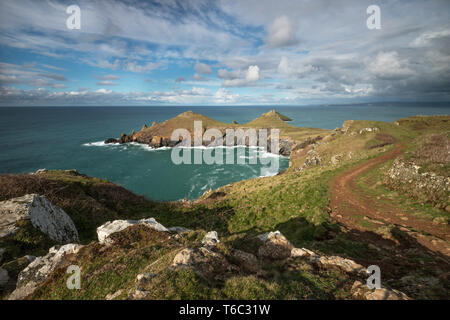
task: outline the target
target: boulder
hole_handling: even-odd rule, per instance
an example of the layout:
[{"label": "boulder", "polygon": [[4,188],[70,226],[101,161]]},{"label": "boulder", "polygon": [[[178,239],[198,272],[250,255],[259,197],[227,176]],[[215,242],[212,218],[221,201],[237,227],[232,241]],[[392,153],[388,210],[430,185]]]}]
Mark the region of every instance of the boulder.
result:
[{"label": "boulder", "polygon": [[151,292],[143,290],[138,288],[134,290],[129,294],[128,299],[133,300],[143,300],[147,298]]},{"label": "boulder", "polygon": [[118,297],[124,292],[122,291],[124,290],[120,289],[119,290],[112,294],[110,294],[106,295],[105,300],[113,300]]},{"label": "boulder", "polygon": [[174,257],[172,265],[173,268],[191,268],[195,270],[195,272],[205,277],[217,279],[215,280],[225,279],[224,275],[229,272],[232,268],[229,262],[225,258],[224,256],[217,252],[215,252],[206,247],[194,248],[186,248],[182,250]]},{"label": "boulder", "polygon": [[13,300],[22,299],[32,294],[39,285],[44,282],[47,278],[62,262],[65,255],[70,254],[75,254],[84,246],[77,244],[68,244],[61,246],[55,246],[49,249],[49,251],[47,255],[34,259],[26,268],[19,273],[17,283],[17,287],[11,294],[8,299]]},{"label": "boulder", "polygon": [[261,235],[257,238],[264,243],[260,246],[258,250],[258,254],[260,257],[272,259],[279,260],[287,258],[291,256],[291,252],[294,247],[278,230],[274,232],[270,232]]},{"label": "boulder", "polygon": [[109,138],[105,140],[104,143],[106,144],[119,143],[119,140],[118,140],[114,138]]},{"label": "boulder", "polygon": [[364,128],[359,131],[359,134],[362,134],[366,132],[378,132],[379,130],[379,128],[375,127],[366,127],[368,128]]},{"label": "boulder", "polygon": [[133,220],[121,220],[109,221],[97,228],[97,233],[98,239],[100,243],[105,244],[110,243],[107,238],[113,233],[121,231],[133,225],[138,225],[142,224],[150,228],[163,232],[169,232],[169,230],[159,223],[153,218],[147,218],[149,219]]},{"label": "boulder", "polygon": [[154,136],[151,141],[149,145],[152,147],[156,147],[155,148],[163,146],[162,145],[163,137],[159,136]]},{"label": "boulder", "polygon": [[334,165],[340,164],[339,163],[342,159],[343,155],[342,157],[342,154],[335,154],[337,155],[333,155],[331,158],[331,163]]},{"label": "boulder", "polygon": [[314,252],[305,248],[293,248],[291,251],[290,257],[292,258],[305,257],[311,257],[316,255]]},{"label": "boulder", "polygon": [[410,298],[405,294],[404,293],[394,289],[390,289],[382,288],[380,289],[376,289],[373,291],[369,292],[365,294],[365,298],[368,300],[410,300]]},{"label": "boulder", "polygon": [[176,267],[179,266],[187,266],[192,265],[194,261],[193,258],[194,250],[189,248],[186,248],[182,250],[174,257],[173,261],[172,266]]},{"label": "boulder", "polygon": [[349,273],[355,273],[366,274],[366,269],[361,265],[352,260],[338,256],[313,256],[310,261],[326,269],[333,268],[337,268]]},{"label": "boulder", "polygon": [[78,232],[71,218],[60,208],[51,204],[45,196],[40,196],[36,194],[29,194],[24,196],[0,202],[0,238],[15,234],[18,230],[17,221],[25,219],[30,220],[33,226],[49,236],[52,239],[61,243],[78,242]]},{"label": "boulder", "polygon": [[208,246],[214,246],[218,243],[220,242],[218,235],[216,231],[209,231],[204,237],[202,241],[202,244]]},{"label": "boulder", "polygon": [[264,269],[263,271],[259,264],[256,256],[250,253],[235,249],[236,250],[233,250],[231,255],[236,261],[239,266],[245,271],[249,273],[264,274],[265,274]]}]

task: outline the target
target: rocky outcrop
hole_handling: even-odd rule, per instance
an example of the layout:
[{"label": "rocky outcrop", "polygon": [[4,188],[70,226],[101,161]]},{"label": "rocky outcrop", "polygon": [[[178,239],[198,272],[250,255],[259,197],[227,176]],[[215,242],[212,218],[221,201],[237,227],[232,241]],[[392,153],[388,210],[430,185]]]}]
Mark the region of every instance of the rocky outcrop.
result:
[{"label": "rocky outcrop", "polygon": [[[288,125],[283,122],[292,120],[291,119],[273,110],[267,113],[245,125],[238,127],[237,121],[230,124],[217,121],[199,114],[189,111],[183,113],[174,118],[165,121],[161,123],[154,122],[150,127],[144,125],[140,131],[129,134],[122,133],[119,139],[109,138],[104,141],[105,144],[114,143],[119,143],[121,144],[134,142],[147,145],[153,148],[170,147],[174,147],[178,145],[186,147],[186,142],[183,143],[182,137],[172,141],[172,133],[177,129],[184,128],[188,131],[191,138],[191,146],[194,146],[194,121],[202,121],[202,135],[209,128],[217,129],[222,134],[223,142],[211,140],[213,141],[202,140],[202,145],[212,147],[225,145],[226,141],[226,133],[227,129],[241,129],[244,133],[249,129],[266,129],[269,133],[271,128],[284,127]],[[292,149],[296,146],[297,142],[291,139],[284,137],[280,137],[278,150],[270,150],[271,144],[268,136],[268,140],[263,143],[267,145],[268,152],[277,153],[285,156],[289,156]],[[244,141],[238,141],[235,136],[232,146],[241,145],[249,146],[248,136]]]},{"label": "rocky outcrop", "polygon": [[218,235],[216,231],[209,231],[205,236],[202,241],[202,244],[206,246],[214,246],[218,243],[220,242],[219,239]]},{"label": "rocky outcrop", "polygon": [[399,190],[424,203],[431,203],[440,208],[445,209],[450,205],[449,201],[450,187],[450,178],[438,175],[432,172],[421,172],[421,167],[412,162],[406,162],[400,159],[396,159],[391,167],[386,174],[384,182],[390,187],[396,190]]},{"label": "rocky outcrop", "polygon": [[336,154],[331,157],[331,160],[330,160],[333,165],[336,165],[340,163],[343,157],[343,155],[341,154]]},{"label": "rocky outcrop", "polygon": [[50,248],[48,254],[42,257],[38,257],[27,266],[24,270],[19,273],[17,283],[17,288],[13,291],[9,297],[10,300],[22,299],[32,294],[40,284],[42,284],[47,278],[62,262],[65,255],[71,254],[75,254],[84,246],[77,244],[67,244],[62,246],[57,246]]},{"label": "rocky outcrop", "polygon": [[329,269],[336,268],[348,273],[353,273],[366,274],[366,268],[352,260],[338,256],[321,256],[315,255],[310,261],[322,268]]},{"label": "rocky outcrop", "polygon": [[52,239],[61,243],[78,242],[78,233],[74,224],[70,217],[60,208],[51,204],[45,196],[40,196],[36,194],[31,194],[21,197],[0,202],[0,238],[15,234],[18,230],[17,222],[24,219],[30,220],[33,226],[49,236]]},{"label": "rocky outcrop", "polygon": [[114,138],[109,138],[105,140],[104,143],[106,144],[119,143],[119,140],[118,140]]},{"label": "rocky outcrop", "polygon": [[381,288],[379,289],[369,289],[366,284],[359,281],[355,281],[352,286],[351,291],[352,297],[356,299],[375,300],[410,300],[410,298],[404,293],[394,289]]},{"label": "rocky outcrop", "polygon": [[367,132],[371,133],[374,132],[378,132],[379,130],[379,128],[375,127],[368,127],[361,129],[359,132],[359,134],[362,134]]},{"label": "rocky outcrop", "polygon": [[144,225],[155,230],[165,232],[169,232],[169,230],[159,223],[153,218],[146,218],[148,219],[134,220],[121,220],[109,221],[97,228],[98,241],[103,244],[111,244],[112,242],[108,237],[112,234],[123,230],[131,226],[136,225]]},{"label": "rocky outcrop", "polygon": [[259,247],[258,252],[258,256],[265,258],[276,260],[281,260],[290,257],[291,252],[294,247],[278,230],[274,232],[269,232],[258,236],[258,239],[264,244]]},{"label": "rocky outcrop", "polygon": [[207,247],[200,247],[198,248],[186,248],[180,251],[173,259],[172,267],[177,268],[191,268],[201,275],[207,278],[211,278],[217,280],[223,279],[225,275],[232,270],[232,266],[222,254]]}]

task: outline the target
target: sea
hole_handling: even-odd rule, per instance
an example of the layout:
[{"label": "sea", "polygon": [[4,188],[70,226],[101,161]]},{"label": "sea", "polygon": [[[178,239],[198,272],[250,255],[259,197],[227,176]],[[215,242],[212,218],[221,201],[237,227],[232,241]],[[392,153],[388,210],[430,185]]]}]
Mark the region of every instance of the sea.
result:
[{"label": "sea", "polygon": [[[84,174],[107,179],[143,196],[156,201],[170,201],[184,199],[196,199],[206,191],[237,181],[274,175],[288,167],[289,161],[287,157],[277,156],[277,167],[261,159],[275,156],[260,150],[256,153],[249,149],[241,150],[234,148],[226,152],[233,152],[236,160],[234,164],[206,163],[176,164],[172,159],[172,149],[155,150],[143,145],[135,144],[103,144],[105,139],[140,130],[144,124],[151,125],[153,121],[160,122],[174,117],[183,112],[190,110],[223,122],[236,121],[243,124],[256,118],[273,108],[294,120],[290,124],[297,126],[330,129],[340,127],[345,120],[374,120],[392,122],[398,119],[414,115],[450,115],[450,103],[383,103],[377,104],[303,106],[191,106],[105,107],[0,107],[0,174],[11,173],[30,173],[42,168],[49,170],[60,169],[75,169]],[[250,161],[251,157],[256,155],[257,161]],[[205,149],[196,152],[212,152]]]}]

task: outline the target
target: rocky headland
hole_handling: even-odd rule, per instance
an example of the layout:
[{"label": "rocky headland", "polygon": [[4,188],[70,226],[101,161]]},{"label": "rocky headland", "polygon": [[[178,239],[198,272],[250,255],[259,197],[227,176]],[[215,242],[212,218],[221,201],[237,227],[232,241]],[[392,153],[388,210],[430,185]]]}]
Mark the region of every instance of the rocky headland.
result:
[{"label": "rocky headland", "polygon": [[[203,115],[188,111],[181,114],[173,118],[160,123],[154,122],[149,126],[144,124],[140,131],[129,134],[122,133],[120,138],[109,138],[104,141],[106,144],[113,143],[128,143],[133,142],[147,145],[153,148],[170,147],[175,147],[182,144],[183,138],[172,140],[172,133],[177,129],[183,128],[189,131],[191,139],[191,146],[194,146],[194,121],[202,121],[201,135],[203,135],[208,129],[213,128],[220,131],[223,139],[222,145],[226,145],[226,133],[227,129],[237,130],[242,129],[244,132],[250,129],[266,129],[268,133],[266,144],[269,152],[280,154],[285,156],[289,156],[292,149],[299,143],[303,142],[292,138],[286,133],[296,129],[285,122],[293,120],[275,110],[271,110],[258,118],[246,124],[241,125],[234,121],[230,124],[214,120]],[[280,137],[278,150],[271,150],[271,142],[270,129],[280,129],[282,133]],[[241,140],[234,137],[232,144],[234,146],[238,145],[249,146],[250,142],[248,136]],[[219,146],[212,140],[202,140],[202,146]],[[325,130],[316,129],[317,133],[327,132]],[[256,143],[260,144],[258,135]]]},{"label": "rocky headland", "polygon": [[[280,137],[290,143],[283,152],[290,155],[290,167],[281,175],[236,182],[208,192],[195,201],[156,202],[137,195],[109,181],[84,175],[74,170],[55,171],[42,169],[30,174],[0,175],[0,294],[3,299],[363,299],[446,299],[450,298],[449,277],[450,273],[449,156],[450,116],[412,117],[390,123],[371,121],[346,121],[341,128],[330,130],[294,127],[286,123],[282,116],[274,111],[244,125],[219,123],[211,119],[189,112],[113,141],[117,143],[137,142],[160,148],[175,128],[189,128],[194,119],[202,120],[205,128],[280,128]],[[67,289],[68,268],[75,265],[81,269],[81,289]],[[368,266],[377,265],[381,271],[381,287],[371,289],[367,286]]]}]

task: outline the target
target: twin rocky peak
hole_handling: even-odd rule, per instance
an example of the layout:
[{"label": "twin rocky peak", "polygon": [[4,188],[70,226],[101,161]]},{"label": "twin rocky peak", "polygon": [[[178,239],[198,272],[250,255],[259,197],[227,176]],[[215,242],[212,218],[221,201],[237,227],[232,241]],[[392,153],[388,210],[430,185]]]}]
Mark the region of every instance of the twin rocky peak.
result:
[{"label": "twin rocky peak", "polygon": [[[153,148],[168,147],[174,147],[183,141],[181,137],[177,140],[171,140],[172,134],[176,129],[184,128],[189,131],[191,138],[191,143],[193,146],[194,136],[194,121],[201,121],[202,125],[202,134],[210,128],[218,129],[222,134],[225,143],[226,129],[241,129],[245,131],[249,129],[266,129],[268,138],[267,145],[270,152],[270,129],[279,129],[281,134],[284,129],[295,128],[285,122],[292,119],[272,109],[258,118],[242,125],[234,121],[230,123],[221,122],[191,111],[184,112],[173,118],[160,123],[155,122],[150,126],[144,124],[141,130],[137,132],[133,131],[130,135],[123,133],[119,139],[114,138],[110,138],[105,141],[106,144],[113,143],[129,143],[133,142],[147,145]],[[288,139],[284,139],[280,136],[279,148],[278,153],[284,155],[289,155],[291,148],[294,143]],[[247,136],[243,143],[234,138],[234,145],[244,145],[249,146],[249,140]],[[211,141],[202,140],[202,144],[206,146],[210,145]]]}]

